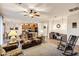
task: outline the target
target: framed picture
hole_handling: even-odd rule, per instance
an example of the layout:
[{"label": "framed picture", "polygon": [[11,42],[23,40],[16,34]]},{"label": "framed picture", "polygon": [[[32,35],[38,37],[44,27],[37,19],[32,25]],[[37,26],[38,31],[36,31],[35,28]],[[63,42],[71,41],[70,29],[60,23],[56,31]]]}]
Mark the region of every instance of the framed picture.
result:
[{"label": "framed picture", "polygon": [[46,29],[46,26],[42,27],[45,29]]},{"label": "framed picture", "polygon": [[12,30],[14,29],[10,27],[10,30]]},{"label": "framed picture", "polygon": [[15,30],[18,30],[18,27],[15,27]]},{"label": "framed picture", "polygon": [[73,22],[72,24],[72,28],[77,28],[77,22]]}]

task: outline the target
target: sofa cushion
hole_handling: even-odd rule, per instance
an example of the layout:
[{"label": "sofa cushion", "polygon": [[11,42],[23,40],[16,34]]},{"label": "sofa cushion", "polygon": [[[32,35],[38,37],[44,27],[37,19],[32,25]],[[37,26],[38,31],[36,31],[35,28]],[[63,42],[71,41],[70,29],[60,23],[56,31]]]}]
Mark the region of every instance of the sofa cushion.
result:
[{"label": "sofa cushion", "polygon": [[2,48],[0,48],[0,56],[2,56],[6,55],[6,51]]},{"label": "sofa cushion", "polygon": [[28,48],[32,46],[32,43],[30,42],[24,42],[22,45],[22,49],[24,49]]},{"label": "sofa cushion", "polygon": [[19,48],[12,50],[6,53],[8,54],[5,55],[10,56],[16,56],[22,53],[22,50]]},{"label": "sofa cushion", "polygon": [[7,45],[2,48],[7,52],[12,50],[18,48],[18,44],[14,44],[10,45]]},{"label": "sofa cushion", "polygon": [[24,43],[31,43],[33,41],[31,40],[28,40],[24,41]]},{"label": "sofa cushion", "polygon": [[36,38],[34,39],[36,44],[41,43],[43,41],[40,39]]}]

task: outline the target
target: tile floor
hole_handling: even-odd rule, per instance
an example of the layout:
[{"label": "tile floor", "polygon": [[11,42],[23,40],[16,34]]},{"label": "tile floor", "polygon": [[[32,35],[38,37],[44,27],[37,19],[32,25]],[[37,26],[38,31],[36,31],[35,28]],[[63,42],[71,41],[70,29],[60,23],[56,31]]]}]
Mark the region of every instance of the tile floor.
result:
[{"label": "tile floor", "polygon": [[[45,42],[40,45],[28,48],[28,49],[23,50],[23,54],[19,55],[22,56],[63,56],[62,51],[58,50],[56,45],[51,43],[48,41],[49,42]],[[79,56],[79,54],[76,55]]]}]

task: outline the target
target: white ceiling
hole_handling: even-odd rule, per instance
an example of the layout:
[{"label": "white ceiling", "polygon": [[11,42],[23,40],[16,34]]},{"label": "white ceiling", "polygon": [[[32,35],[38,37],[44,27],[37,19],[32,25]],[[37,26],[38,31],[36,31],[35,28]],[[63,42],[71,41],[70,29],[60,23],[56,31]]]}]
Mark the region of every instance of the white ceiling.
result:
[{"label": "white ceiling", "polygon": [[[7,3],[5,4],[0,4],[0,15],[4,16],[8,18],[15,19],[16,19],[20,20],[18,19],[22,20],[26,20],[26,18],[32,19],[30,17],[26,16],[23,15],[25,14],[21,11],[26,11],[30,9],[33,9],[39,12],[41,15],[39,18],[40,19],[46,19],[50,17],[59,16],[65,16],[69,14],[70,12],[68,10],[77,6],[79,6],[79,4],[75,3],[76,4],[72,3],[67,4],[69,3],[62,3],[64,4],[60,3],[40,3],[42,4],[38,3],[34,3],[36,4],[30,3],[32,4],[28,3],[24,3],[20,5],[19,5],[16,3]],[[36,19],[38,19],[37,17]]]}]

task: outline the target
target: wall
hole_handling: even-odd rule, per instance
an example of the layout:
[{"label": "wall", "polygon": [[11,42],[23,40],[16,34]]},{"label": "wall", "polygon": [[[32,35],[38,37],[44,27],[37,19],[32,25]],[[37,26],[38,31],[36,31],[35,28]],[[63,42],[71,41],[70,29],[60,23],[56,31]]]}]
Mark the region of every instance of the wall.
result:
[{"label": "wall", "polygon": [[4,44],[3,43],[3,23],[2,16],[0,16],[0,45]]},{"label": "wall", "polygon": [[[41,36],[39,35],[48,36],[48,23],[46,22],[40,22],[39,24],[38,22],[38,27],[39,31],[38,29],[38,35]],[[46,28],[44,28],[45,25]]]},{"label": "wall", "polygon": [[7,24],[5,25],[6,27],[5,31],[8,33],[10,32],[10,27],[15,27],[15,26],[19,28],[18,32],[17,30],[19,36],[20,33],[21,35],[22,27],[21,29],[21,24],[26,23],[38,23],[39,22],[39,18],[35,18],[37,19],[33,18],[33,19],[25,17],[27,18],[25,19],[19,19],[7,17],[4,17],[4,22]]},{"label": "wall", "polygon": [[[59,16],[61,17],[56,17],[52,18],[49,22],[49,33],[52,32],[56,32],[64,34],[67,34],[67,17],[63,16]],[[59,28],[57,28],[56,25],[59,24],[62,26]]]},{"label": "wall", "polygon": [[[17,20],[9,18],[6,18],[5,16],[4,21],[6,24],[6,30],[5,30],[8,34],[10,31],[10,27],[15,27],[15,26],[19,28],[18,32],[17,30],[19,36],[22,32],[21,33],[22,29],[21,24],[26,23],[38,23],[38,29],[39,27],[38,33],[39,35],[43,34],[41,35],[47,36],[47,23],[46,22],[41,20],[37,18],[36,19],[32,18],[34,19],[26,18],[26,20],[18,20],[17,18]],[[43,29],[43,26],[46,26],[46,29]]]},{"label": "wall", "polygon": [[[79,12],[76,12],[74,13],[69,14],[69,16],[56,17],[55,19],[55,17],[50,19],[49,24],[49,33],[52,32],[56,32],[64,34],[67,34],[67,40],[69,37],[69,35],[72,35],[70,34],[79,36]],[[77,28],[72,28],[72,22],[77,22]],[[62,26],[59,28],[57,28],[56,25],[59,24]],[[79,40],[78,38],[77,45],[79,45]],[[62,19],[63,19],[63,20],[62,21]]]},{"label": "wall", "polygon": [[18,27],[18,31],[17,32],[19,36],[21,33],[22,27],[21,29],[21,24],[15,21],[15,22],[10,21],[6,21],[6,26],[5,24],[6,29],[5,27],[5,32],[9,33],[10,31],[10,27]]},{"label": "wall", "polygon": [[[75,35],[79,36],[79,12],[71,14],[68,16],[68,19],[67,24],[68,22],[67,29],[67,34],[69,38],[69,35]],[[73,22],[77,22],[77,28],[72,28],[72,24]],[[77,45],[79,45],[79,40],[78,38]]]}]

